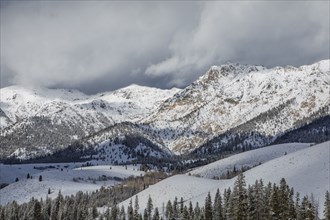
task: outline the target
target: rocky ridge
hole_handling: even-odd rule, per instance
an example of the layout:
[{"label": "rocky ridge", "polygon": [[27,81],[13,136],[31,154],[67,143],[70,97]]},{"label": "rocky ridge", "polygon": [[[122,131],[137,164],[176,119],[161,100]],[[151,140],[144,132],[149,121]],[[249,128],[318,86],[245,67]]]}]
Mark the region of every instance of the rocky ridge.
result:
[{"label": "rocky ridge", "polygon": [[[291,66],[268,69],[262,66],[234,64],[227,64],[212,67],[202,76],[184,89],[164,90],[133,85],[116,91],[89,96],[73,90],[28,89],[20,87],[1,88],[0,122],[2,129],[0,138],[1,142],[0,156],[5,157],[11,155],[15,150],[24,148],[28,151],[36,154],[55,151],[60,148],[64,148],[77,140],[87,146],[98,146],[109,139],[117,136],[136,137],[141,141],[142,139],[164,151],[168,155],[172,153],[179,154],[193,152],[203,149],[219,149],[226,148],[231,149],[248,147],[253,148],[264,146],[275,141],[282,136],[323,117],[329,116],[330,92],[330,75],[329,60],[324,60],[314,64],[297,68]],[[129,121],[129,125],[119,126],[124,123]]]}]

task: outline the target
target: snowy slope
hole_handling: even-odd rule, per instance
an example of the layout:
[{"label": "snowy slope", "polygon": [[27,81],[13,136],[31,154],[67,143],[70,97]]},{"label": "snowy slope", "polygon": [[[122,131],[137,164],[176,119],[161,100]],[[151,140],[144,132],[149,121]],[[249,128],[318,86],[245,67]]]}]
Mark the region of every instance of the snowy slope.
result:
[{"label": "snowy slope", "polygon": [[[31,166],[21,165],[26,173],[19,181],[11,184],[0,190],[0,205],[16,200],[19,203],[28,202],[32,197],[45,199],[47,195],[52,198],[56,197],[60,189],[63,195],[69,195],[77,193],[79,191],[94,191],[98,189],[102,186],[111,186],[120,182],[108,178],[107,180],[99,180],[99,177],[105,176],[106,177],[113,177],[126,178],[130,176],[137,176],[144,175],[144,172],[138,171],[138,167],[128,166],[126,171],[125,167],[119,166],[108,166],[95,166],[76,168],[72,169],[73,164],[68,168],[64,168],[64,163],[59,166],[64,169],[50,169],[36,173]],[[28,172],[33,175],[33,179],[25,179]],[[8,169],[7,173],[12,169],[8,166],[2,166],[1,169],[4,170]],[[39,182],[39,175],[42,175],[43,181]],[[10,175],[14,180],[15,172]],[[48,189],[50,188],[52,193],[48,195]],[[46,166],[48,164],[42,164],[42,166]]]},{"label": "snowy slope", "polygon": [[[66,165],[69,169],[73,169],[81,166],[83,164],[81,163],[66,163],[50,164],[45,163],[41,164],[0,164],[0,183],[5,183],[9,184],[14,182],[16,178],[23,179],[25,179],[28,173],[32,175],[42,172],[38,169],[34,169],[34,167],[38,167],[55,166],[54,170],[58,168],[58,169],[62,168]],[[53,170],[54,169],[49,168],[44,170],[45,171]]]},{"label": "snowy slope", "polygon": [[[260,165],[245,172],[246,180],[247,184],[254,184],[255,180],[263,178],[264,183],[272,182],[278,184],[283,176],[289,185],[302,195],[310,195],[312,192],[314,197],[320,203],[319,213],[322,213],[325,193],[329,189],[330,171],[330,141],[293,152],[271,160]],[[208,191],[210,192],[213,199],[218,187],[222,191],[228,187],[232,188],[236,178],[228,180],[216,180],[184,175],[176,175],[162,181],[137,194],[139,199],[140,209],[141,213],[145,209],[149,194],[153,201],[154,207],[159,207],[160,212],[162,212],[163,203],[165,203],[169,200],[173,200],[176,196],[179,200],[182,196],[187,204],[190,200],[194,204],[198,202],[203,205]],[[130,198],[119,205],[127,206]],[[209,175],[209,170],[205,173],[200,175]]]},{"label": "snowy slope", "polygon": [[[206,196],[208,192],[221,186],[225,187],[231,186],[232,180],[224,180],[220,181],[216,180],[201,178],[185,175],[175,175],[150,186],[145,190],[137,194],[139,201],[140,212],[142,213],[146,207],[149,196],[151,197],[153,202],[154,208],[158,206],[161,216],[163,213],[163,208],[169,200],[173,201],[176,196],[180,200],[181,196],[185,201],[194,200],[196,197],[199,198],[205,197],[198,202],[203,205]],[[119,204],[119,207],[123,206],[128,207],[130,200],[134,202],[135,196],[130,198]]]},{"label": "snowy slope", "polygon": [[[26,88],[18,86],[11,86],[9,87],[1,88],[0,97],[1,103],[0,107],[12,122],[16,122],[21,119],[29,117],[35,115],[46,106],[53,102],[70,102],[87,98],[88,96],[76,90],[71,90],[57,89],[57,90],[38,88]],[[5,125],[1,125],[2,127]]]},{"label": "snowy slope", "polygon": [[189,172],[189,174],[206,178],[217,178],[224,174],[228,171],[233,171],[234,167],[239,170],[243,167],[250,167],[250,168],[254,167],[271,160],[282,156],[286,154],[292,153],[306,148],[310,146],[310,144],[300,143],[289,143],[287,144],[283,144],[270,146],[241,153],[226,158],[195,169]]}]

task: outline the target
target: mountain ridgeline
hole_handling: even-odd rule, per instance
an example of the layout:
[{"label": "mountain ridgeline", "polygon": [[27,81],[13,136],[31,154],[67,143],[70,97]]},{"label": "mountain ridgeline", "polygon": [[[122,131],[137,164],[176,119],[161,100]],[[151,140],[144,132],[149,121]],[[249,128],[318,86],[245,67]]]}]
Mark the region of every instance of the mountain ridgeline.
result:
[{"label": "mountain ridgeline", "polygon": [[213,66],[197,80],[183,89],[175,88],[168,90],[133,85],[114,91],[89,96],[75,90],[33,88],[32,89],[15,86],[1,88],[0,118],[1,136],[0,160],[14,159],[21,160],[40,158],[43,162],[52,158],[57,161],[77,161],[91,158],[105,160],[111,163],[126,163],[141,159],[162,160],[184,155],[188,157],[201,157],[201,155],[220,155],[226,152],[247,150],[275,143],[296,142],[321,142],[330,140],[330,77],[329,60],[324,60],[314,64],[297,68],[291,66],[268,69],[262,66],[233,64],[226,64],[219,66]]}]

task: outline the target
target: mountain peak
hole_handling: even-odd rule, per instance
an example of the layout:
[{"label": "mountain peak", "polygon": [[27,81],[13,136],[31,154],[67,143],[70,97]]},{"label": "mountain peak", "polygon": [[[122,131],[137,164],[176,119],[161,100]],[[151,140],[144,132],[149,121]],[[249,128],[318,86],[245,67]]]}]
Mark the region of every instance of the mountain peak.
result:
[{"label": "mountain peak", "polygon": [[222,74],[222,75],[227,76],[231,73],[235,75],[242,73],[247,73],[260,71],[265,69],[265,67],[256,65],[251,65],[236,63],[226,63],[228,64],[223,64],[219,66],[211,66],[210,70],[208,71],[217,71]]},{"label": "mountain peak", "polygon": [[239,75],[253,72],[257,72],[265,70],[266,68],[262,66],[253,65],[249,65],[236,63],[226,63],[228,64],[223,64],[219,66],[214,65],[210,67],[210,69],[194,83],[192,84],[200,83],[204,84],[206,83],[208,84],[214,82],[220,82],[226,80],[231,79]]},{"label": "mountain peak", "polygon": [[[72,141],[92,134],[117,123],[126,122],[141,124],[158,139],[163,146],[175,152],[187,152],[202,146],[205,142],[235,129],[244,132],[252,131],[265,138],[260,142],[250,142],[256,146],[260,146],[269,141],[268,137],[275,137],[299,126],[307,120],[311,121],[318,117],[329,115],[329,60],[324,60],[311,65],[298,67],[278,67],[267,69],[261,66],[229,63],[218,66],[211,66],[207,72],[192,84],[181,90],[177,89],[165,90],[133,84],[119,90],[88,96],[69,91],[44,89],[40,90],[22,89],[1,88],[0,121],[12,137],[8,137],[4,134],[0,140],[7,140],[6,149],[13,149],[19,146],[36,147],[34,140],[39,141],[38,136],[41,132],[44,137],[38,146],[64,146]],[[60,132],[67,139],[59,140],[52,134]],[[22,142],[21,137],[25,135],[31,137]],[[15,93],[19,94],[14,98]],[[34,132],[38,128],[42,129]],[[32,138],[31,134],[36,135]]]}]

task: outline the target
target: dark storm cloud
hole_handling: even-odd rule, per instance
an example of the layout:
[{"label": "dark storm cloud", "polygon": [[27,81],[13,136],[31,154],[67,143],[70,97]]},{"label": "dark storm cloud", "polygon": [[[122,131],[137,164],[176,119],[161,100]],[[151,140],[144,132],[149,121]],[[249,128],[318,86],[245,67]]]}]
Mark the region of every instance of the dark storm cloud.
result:
[{"label": "dark storm cloud", "polygon": [[236,2],[146,2],[69,1],[34,1],[1,3],[1,87],[13,83],[53,87],[72,87],[90,93],[118,88],[133,83],[161,87],[182,86],[194,80],[212,65],[220,64],[227,61],[259,64],[268,66],[283,65],[302,65],[329,58],[329,2]]},{"label": "dark storm cloud", "polygon": [[182,37],[171,42],[171,46],[172,56],[165,60],[149,67],[146,72],[152,75],[158,75],[171,74],[174,72],[179,73],[177,80],[185,82],[186,78],[195,70],[202,69],[215,63],[222,63],[227,61],[266,65],[267,66],[286,65],[296,65],[309,64],[316,61],[329,58],[329,2],[266,2],[252,1],[236,2],[213,2],[206,4],[202,12],[199,24],[192,32]]}]

